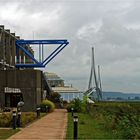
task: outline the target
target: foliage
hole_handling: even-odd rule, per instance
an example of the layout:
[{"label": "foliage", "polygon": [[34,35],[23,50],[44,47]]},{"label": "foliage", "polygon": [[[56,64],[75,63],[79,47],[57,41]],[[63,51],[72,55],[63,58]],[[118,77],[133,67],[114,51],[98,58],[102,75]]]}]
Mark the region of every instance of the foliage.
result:
[{"label": "foliage", "polygon": [[65,100],[62,101],[63,105],[63,108],[67,108],[68,102]]},{"label": "foliage", "polygon": [[[5,112],[1,114],[0,115],[0,127],[11,127],[12,125],[12,113],[11,112],[5,113]],[[36,119],[37,119],[36,114],[35,112],[22,112],[21,116],[21,120],[22,124],[23,127],[29,123],[30,123]],[[44,116],[43,112],[42,114],[41,112],[41,116]]]},{"label": "foliage", "polygon": [[82,110],[82,102],[79,98],[75,98],[75,99],[71,101],[67,107],[67,111],[70,112],[71,112],[72,107],[74,110],[74,112],[81,112]]},{"label": "foliage", "polygon": [[21,117],[22,121],[20,122],[22,122],[22,126],[24,126],[29,123],[36,119],[36,113],[34,112],[25,112],[23,113],[22,114],[22,119]]},{"label": "foliage", "polygon": [[140,112],[139,114],[140,108],[139,109],[140,103],[130,102],[125,102],[123,103],[117,102],[113,103],[114,102],[110,103],[97,103],[93,105],[91,110],[90,111],[90,115],[95,118],[95,119],[101,123],[103,123],[105,128],[111,130],[115,138],[128,139],[140,139],[140,133],[139,135],[140,127]]},{"label": "foliage", "polygon": [[54,103],[48,100],[43,100],[41,104],[40,105],[41,111],[44,112],[45,112],[46,106],[48,107],[48,111],[51,112],[53,112],[55,108],[55,107]]},{"label": "foliage", "polygon": [[[140,102],[100,102],[89,106],[89,111],[86,113],[78,113],[79,122],[78,133],[79,139],[140,139]],[[73,138],[73,119],[71,116],[71,114],[69,114],[68,127],[67,134],[67,138],[69,139]]]},{"label": "foliage", "polygon": [[88,107],[87,100],[87,96],[83,96],[82,105],[82,112],[87,112]]},{"label": "foliage", "polygon": [[61,95],[57,92],[52,92],[50,95],[49,100],[55,103],[61,102],[60,101],[60,99]]},{"label": "foliage", "polygon": [[73,99],[67,106],[67,111],[70,112],[71,112],[71,108],[75,109],[74,110],[74,112],[85,112],[83,113],[87,112],[87,97],[85,96],[83,96],[83,100],[82,101],[78,98]]},{"label": "foliage", "polygon": [[8,112],[9,113],[4,113],[0,114],[0,127],[7,127],[11,126],[12,122],[12,117],[10,113]]}]

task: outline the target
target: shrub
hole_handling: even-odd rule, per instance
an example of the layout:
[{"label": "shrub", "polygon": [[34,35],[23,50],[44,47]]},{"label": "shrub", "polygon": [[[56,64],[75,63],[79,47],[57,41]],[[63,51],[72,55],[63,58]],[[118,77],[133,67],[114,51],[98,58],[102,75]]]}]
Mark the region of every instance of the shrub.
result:
[{"label": "shrub", "polygon": [[61,102],[60,101],[60,99],[61,95],[57,92],[52,92],[50,95],[49,100],[55,103]]},{"label": "shrub", "polygon": [[68,102],[65,100],[63,100],[63,108],[65,108],[66,109],[68,105]]},{"label": "shrub", "polygon": [[71,101],[69,105],[67,107],[67,111],[70,112],[71,112],[71,108],[75,109],[74,110],[74,112],[81,112],[82,110],[82,101],[80,99],[76,98],[75,99]]},{"label": "shrub", "polygon": [[82,101],[78,98],[76,98],[70,102],[67,106],[67,111],[70,112],[71,112],[71,108],[75,109],[74,110],[74,112],[81,112],[86,113],[88,108],[87,99],[87,98],[88,97],[84,96]]},{"label": "shrub", "polygon": [[91,106],[90,112],[89,112],[92,117],[98,122],[102,123],[105,128],[106,129],[112,131],[114,138],[131,139],[140,139],[140,132],[139,134],[140,128],[140,120],[139,109],[138,105],[140,105],[140,103],[130,103],[110,102],[105,103],[101,102],[102,103],[95,103],[95,104]]},{"label": "shrub", "polygon": [[49,112],[53,112],[55,108],[55,107],[54,103],[48,100],[43,100],[41,104],[40,103],[41,112],[46,112],[46,107],[47,105],[48,109]]},{"label": "shrub", "polygon": [[87,112],[88,107],[87,100],[87,96],[83,96],[82,105],[82,112],[85,112],[83,113]]},{"label": "shrub", "polygon": [[0,127],[7,127],[11,126],[11,121],[12,117],[10,113],[4,113],[0,114]]},{"label": "shrub", "polygon": [[24,112],[24,114],[23,112],[21,116],[22,122],[22,126],[24,126],[29,123],[36,119],[36,113],[34,112]]},{"label": "shrub", "polygon": [[[6,112],[0,114],[0,127],[11,127],[12,125],[12,112],[10,112],[6,113],[8,112],[4,113]],[[22,112],[21,117],[21,124],[23,127],[29,123],[30,123],[36,119],[37,117],[36,118],[36,113],[34,112]],[[41,113],[41,117],[42,116],[45,114]]]}]

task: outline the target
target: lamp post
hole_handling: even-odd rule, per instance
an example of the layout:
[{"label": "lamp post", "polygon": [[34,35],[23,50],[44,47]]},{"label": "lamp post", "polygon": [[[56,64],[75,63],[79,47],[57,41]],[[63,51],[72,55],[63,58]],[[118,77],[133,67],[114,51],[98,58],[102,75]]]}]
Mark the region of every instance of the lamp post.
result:
[{"label": "lamp post", "polygon": [[13,117],[12,123],[13,122],[12,124],[14,130],[15,128],[16,130],[16,111],[13,111],[12,115]]},{"label": "lamp post", "polygon": [[74,124],[74,140],[77,140],[78,138],[78,116],[74,116],[73,120]]},{"label": "lamp post", "polygon": [[17,108],[18,117],[17,120],[17,127],[21,127],[21,122],[22,124],[21,119],[21,107],[25,106],[24,105],[24,103],[25,102],[21,101],[19,103],[18,101]]},{"label": "lamp post", "polygon": [[21,110],[19,110],[18,113],[17,123],[17,127],[21,127]]},{"label": "lamp post", "polygon": [[72,116],[73,118],[73,114],[74,108],[71,108]]},{"label": "lamp post", "polygon": [[64,106],[63,102],[63,98],[60,98],[60,103],[62,109]]},{"label": "lamp post", "polygon": [[48,113],[48,106],[46,106],[46,113]]},{"label": "lamp post", "polygon": [[37,115],[37,118],[41,117],[40,116],[40,107],[37,107],[36,111]]}]

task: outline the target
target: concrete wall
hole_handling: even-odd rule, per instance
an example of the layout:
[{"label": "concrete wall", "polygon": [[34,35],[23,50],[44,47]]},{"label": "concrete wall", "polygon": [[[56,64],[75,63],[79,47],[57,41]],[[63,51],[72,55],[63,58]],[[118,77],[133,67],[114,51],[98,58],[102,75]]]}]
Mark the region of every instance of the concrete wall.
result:
[{"label": "concrete wall", "polygon": [[[0,63],[2,59],[6,64],[13,66],[15,66],[15,62],[16,50],[15,41],[21,38],[19,36],[15,36],[15,33],[10,33],[10,30],[8,29],[4,29],[4,26],[2,25],[0,25]],[[24,58],[25,56],[25,61],[29,63],[33,63],[33,61],[28,57],[27,56],[23,51],[19,50],[19,55],[21,58],[21,63],[24,63]],[[34,51],[32,49],[29,45],[25,45],[27,46],[23,46],[30,52],[31,52],[32,55],[34,55]],[[0,66],[1,70],[3,68],[1,64]],[[7,66],[6,68],[8,68]]]},{"label": "concrete wall", "polygon": [[7,62],[5,63],[13,66],[15,65],[15,61],[16,49],[15,44],[16,38],[14,33],[10,33],[10,30],[8,29],[4,29],[4,26],[2,25],[0,25],[0,38],[1,36],[0,41],[0,51],[1,49],[0,57],[0,61],[3,60],[5,61],[3,62]]},{"label": "concrete wall", "polygon": [[25,101],[25,106],[23,107],[23,111],[35,111],[36,109],[36,105],[41,103],[43,91],[42,75],[42,71],[38,70],[33,70],[29,69],[23,70],[18,70],[12,69],[14,70],[0,70],[0,104],[3,106],[5,106],[5,98],[4,87],[15,88],[19,88],[21,91],[23,95],[24,103]]}]

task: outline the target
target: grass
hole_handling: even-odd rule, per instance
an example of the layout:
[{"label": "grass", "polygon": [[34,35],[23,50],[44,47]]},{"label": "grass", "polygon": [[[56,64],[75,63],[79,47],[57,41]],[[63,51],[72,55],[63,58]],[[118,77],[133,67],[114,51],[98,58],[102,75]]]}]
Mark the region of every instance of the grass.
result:
[{"label": "grass", "polygon": [[14,130],[12,129],[0,129],[0,139],[2,139],[3,140],[8,138],[19,131],[19,129]]},{"label": "grass", "polygon": [[[140,139],[140,112],[140,102],[99,102],[101,103],[96,103],[92,105],[88,105],[88,113],[77,113],[79,119],[78,124],[78,138],[81,139]],[[73,139],[73,119],[71,115],[71,113],[69,113],[68,118],[68,125],[66,139]]]},{"label": "grass", "polygon": [[[97,122],[88,114],[85,114],[79,113],[77,114],[79,119],[78,122],[78,139],[109,139],[114,137],[112,135],[110,131],[109,133],[104,127],[103,124],[101,124]],[[73,139],[73,119],[71,115],[71,113],[69,113],[68,116],[68,127],[67,132],[66,139]]]}]

